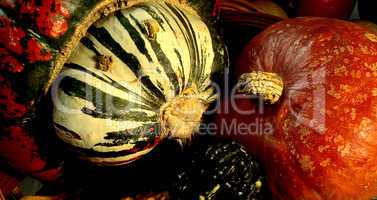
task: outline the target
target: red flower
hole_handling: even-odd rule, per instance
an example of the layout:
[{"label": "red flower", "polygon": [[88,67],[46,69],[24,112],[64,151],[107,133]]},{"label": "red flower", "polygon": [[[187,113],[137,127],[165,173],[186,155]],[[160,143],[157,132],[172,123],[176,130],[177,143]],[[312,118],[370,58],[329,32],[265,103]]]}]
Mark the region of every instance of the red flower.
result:
[{"label": "red flower", "polygon": [[51,59],[52,58],[52,54],[46,49],[42,47],[42,46],[38,41],[33,38],[27,41],[27,57],[30,63],[33,63],[39,61],[47,61]]},{"label": "red flower", "polygon": [[[42,5],[38,6],[36,5],[34,0],[26,1],[19,0],[18,3],[20,7],[19,13],[26,14],[28,19],[33,19],[32,23],[35,23],[37,27],[39,32],[48,37],[55,38],[62,36],[68,29],[68,20],[70,17],[70,11],[62,6],[61,0],[45,0],[41,1]],[[24,18],[25,16],[20,15]]]},{"label": "red flower", "polygon": [[23,50],[23,48],[20,41],[26,34],[25,33],[21,28],[17,27],[13,24],[11,20],[10,21],[7,17],[1,16],[0,17],[0,36],[1,34],[0,40],[0,44],[2,45],[10,51],[11,51],[17,54],[22,54]]},{"label": "red flower", "polygon": [[2,48],[0,48],[0,70],[8,71],[14,73],[18,73],[23,71],[24,67],[22,63],[21,63],[11,55],[9,53],[6,49]]},{"label": "red flower", "polygon": [[27,111],[27,109],[26,105],[16,102],[16,94],[14,90],[11,87],[10,82],[6,81],[4,77],[0,76],[0,116],[5,119],[12,119],[21,117],[25,115]]}]

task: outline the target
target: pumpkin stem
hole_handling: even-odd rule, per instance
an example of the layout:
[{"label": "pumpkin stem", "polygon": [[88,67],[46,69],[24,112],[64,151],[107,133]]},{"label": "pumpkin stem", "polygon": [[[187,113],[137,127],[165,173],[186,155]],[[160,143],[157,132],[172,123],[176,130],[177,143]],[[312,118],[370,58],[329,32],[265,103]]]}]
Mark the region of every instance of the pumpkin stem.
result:
[{"label": "pumpkin stem", "polygon": [[242,74],[239,79],[237,85],[237,91],[244,94],[252,95],[256,95],[261,97],[267,102],[273,104],[277,102],[282,94],[283,88],[284,86],[283,81],[280,76],[275,73],[258,71],[254,71],[254,72]]},{"label": "pumpkin stem", "polygon": [[169,101],[161,107],[160,116],[160,120],[162,133],[162,137],[167,137],[169,136],[173,138],[178,139],[190,140],[192,135],[197,131],[198,131],[203,113],[204,113],[208,106],[203,100],[199,98],[198,92],[195,86],[193,86],[184,90],[180,95],[176,97]]}]

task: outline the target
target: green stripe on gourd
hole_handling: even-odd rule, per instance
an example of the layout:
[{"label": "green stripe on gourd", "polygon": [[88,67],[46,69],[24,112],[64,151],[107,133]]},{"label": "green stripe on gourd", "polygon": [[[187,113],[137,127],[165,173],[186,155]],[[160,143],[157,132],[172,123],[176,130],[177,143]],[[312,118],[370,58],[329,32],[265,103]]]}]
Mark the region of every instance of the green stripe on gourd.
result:
[{"label": "green stripe on gourd", "polygon": [[127,163],[149,152],[160,140],[169,136],[180,139],[189,139],[198,128],[203,113],[215,95],[212,87],[210,78],[213,74],[215,55],[210,31],[201,18],[191,11],[186,10],[185,6],[169,1],[146,1],[130,8],[117,11],[94,23],[70,56],[58,78],[53,85],[52,94],[55,107],[53,117],[58,137],[78,153],[83,158],[98,164],[109,165],[115,165]]}]

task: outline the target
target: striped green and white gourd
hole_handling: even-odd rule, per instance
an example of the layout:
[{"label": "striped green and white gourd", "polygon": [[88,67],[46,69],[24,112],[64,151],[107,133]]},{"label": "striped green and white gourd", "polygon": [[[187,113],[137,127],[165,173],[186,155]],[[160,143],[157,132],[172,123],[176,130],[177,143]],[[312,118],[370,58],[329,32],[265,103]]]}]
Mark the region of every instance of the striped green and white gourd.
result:
[{"label": "striped green and white gourd", "polygon": [[58,137],[63,141],[82,158],[100,165],[119,165],[128,163],[148,153],[164,138],[168,136],[180,139],[189,139],[198,127],[202,116],[208,104],[216,98],[211,83],[211,76],[217,67],[214,61],[215,54],[211,32],[207,26],[197,14],[185,5],[169,1],[157,0],[138,4],[132,7],[115,12],[93,24],[71,55],[64,68],[52,87],[52,97],[54,104],[53,119]]}]

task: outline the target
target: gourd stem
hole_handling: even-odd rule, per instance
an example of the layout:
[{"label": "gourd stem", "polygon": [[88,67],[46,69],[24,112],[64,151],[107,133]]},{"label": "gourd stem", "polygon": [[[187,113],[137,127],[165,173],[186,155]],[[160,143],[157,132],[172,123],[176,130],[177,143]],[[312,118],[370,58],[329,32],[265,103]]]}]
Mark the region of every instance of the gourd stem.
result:
[{"label": "gourd stem", "polygon": [[265,102],[273,104],[277,102],[281,96],[283,91],[284,85],[283,81],[281,77],[275,73],[259,71],[252,71],[254,72],[246,73],[242,74],[239,79],[237,85],[237,91],[240,93],[262,97]]},{"label": "gourd stem", "polygon": [[169,101],[161,107],[160,113],[161,133],[161,137],[170,137],[176,139],[190,140],[192,136],[199,128],[202,116],[208,106],[204,101],[200,99],[195,88],[186,89],[178,96]]}]

